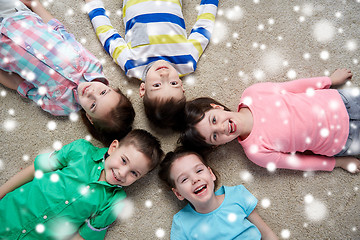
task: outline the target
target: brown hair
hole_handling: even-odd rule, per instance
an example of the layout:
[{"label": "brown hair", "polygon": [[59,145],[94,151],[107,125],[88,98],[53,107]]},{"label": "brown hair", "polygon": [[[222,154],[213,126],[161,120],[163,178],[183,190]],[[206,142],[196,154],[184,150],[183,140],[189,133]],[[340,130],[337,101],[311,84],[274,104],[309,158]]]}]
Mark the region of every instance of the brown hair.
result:
[{"label": "brown hair", "polygon": [[118,87],[117,89],[113,89],[120,95],[120,101],[112,110],[109,114],[107,120],[100,121],[102,120],[93,119],[93,123],[90,122],[86,115],[86,113],[83,109],[80,111],[82,119],[87,129],[93,137],[101,142],[106,146],[109,146],[114,139],[120,140],[128,133],[131,131],[133,122],[135,117],[135,112],[131,102],[121,91]]},{"label": "brown hair", "polygon": [[203,136],[197,131],[195,126],[204,118],[206,112],[214,108],[210,105],[213,104],[223,106],[225,111],[230,111],[230,109],[225,106],[217,101],[211,98],[207,97],[200,97],[202,98],[197,98],[193,100],[186,103],[184,113],[185,124],[185,128],[178,141],[180,143],[189,149],[195,149],[198,151],[204,151],[209,150],[212,146],[205,142],[205,137]]},{"label": "brown hair", "polygon": [[[164,159],[160,164],[160,169],[158,173],[159,178],[163,181],[171,188],[176,188],[175,183],[173,179],[171,179],[170,175],[172,164],[178,159],[185,156],[192,155],[192,154],[197,156],[203,164],[207,167],[209,167],[209,166],[206,160],[202,154],[186,148],[182,146],[176,148],[172,153],[172,151],[167,153]],[[211,168],[216,177],[216,179],[214,183],[215,185],[215,190],[217,187],[219,179],[219,175],[215,170]]]},{"label": "brown hair", "polygon": [[140,129],[134,129],[123,138],[120,142],[119,146],[123,145],[128,146],[128,145],[132,145],[139,151],[145,155],[150,161],[149,167],[150,171],[154,169],[159,163],[164,153],[163,152],[161,148],[161,145],[158,139],[148,132],[144,130]]},{"label": "brown hair", "polygon": [[179,131],[183,130],[184,126],[184,109],[186,101],[185,95],[179,100],[172,98],[163,100],[159,98],[154,99],[150,100],[146,93],[143,98],[144,107],[146,116],[153,125],[157,127],[161,126],[161,128],[170,128],[175,131]]}]

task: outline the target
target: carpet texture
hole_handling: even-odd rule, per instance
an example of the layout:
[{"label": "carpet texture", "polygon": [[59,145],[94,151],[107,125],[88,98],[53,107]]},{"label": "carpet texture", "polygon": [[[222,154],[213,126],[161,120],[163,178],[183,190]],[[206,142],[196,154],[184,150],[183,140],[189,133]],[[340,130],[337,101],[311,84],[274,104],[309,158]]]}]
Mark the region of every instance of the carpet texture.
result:
[{"label": "carpet texture", "polygon": [[[354,76],[351,84],[360,86],[359,50],[360,40],[360,0],[319,1],[311,0],[304,1],[256,0],[227,0],[220,1],[215,28],[211,41],[198,63],[197,70],[183,79],[186,96],[189,100],[200,96],[212,96],[235,111],[243,90],[254,83],[266,81],[282,82],[297,78],[330,75],[336,68],[345,67],[352,69]],[[210,157],[210,165],[220,173],[222,185],[234,185],[243,184],[259,201],[257,208],[259,214],[281,239],[360,239],[360,175],[352,175],[338,168],[331,172],[307,172],[284,170],[269,171],[254,164],[248,160],[239,144],[235,141],[214,150]],[[85,138],[88,134],[81,121],[73,121],[66,117],[54,117],[44,112],[33,103],[22,98],[15,92],[0,85],[0,184],[31,163],[39,153],[50,151],[59,144],[65,145],[79,138]],[[109,229],[105,239],[169,239],[172,217],[184,205],[158,180],[156,170],[126,189],[128,195],[129,205],[127,213]],[[120,67],[116,65],[103,49],[96,37],[88,17],[84,10],[84,2],[80,0],[43,1],[51,13],[65,25],[70,32],[104,64],[104,71],[112,86],[121,88],[130,97],[136,112],[134,127],[148,130],[160,139],[165,153],[175,148],[178,134],[169,131],[159,130],[151,126],[145,117],[142,102],[138,94],[139,80],[127,79]],[[122,0],[104,0],[105,7],[109,12],[113,25],[124,34],[124,26],[119,12],[122,6]],[[183,0],[183,11],[188,34],[196,19],[199,0]],[[91,140],[97,146],[102,146],[98,141]]]}]

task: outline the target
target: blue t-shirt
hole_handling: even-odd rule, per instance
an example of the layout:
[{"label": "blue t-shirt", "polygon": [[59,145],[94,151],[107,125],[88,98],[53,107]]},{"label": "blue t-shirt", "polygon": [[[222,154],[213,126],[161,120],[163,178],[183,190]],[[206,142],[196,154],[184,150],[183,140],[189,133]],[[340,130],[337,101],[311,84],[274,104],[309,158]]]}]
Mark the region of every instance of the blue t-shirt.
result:
[{"label": "blue t-shirt", "polygon": [[223,186],[214,194],[219,195],[225,194],[224,200],[220,206],[215,210],[206,214],[197,213],[189,203],[173,217],[171,232],[171,240],[192,239],[199,239],[203,240],[212,239],[249,239],[253,240],[262,238],[260,232],[255,225],[250,222],[247,218],[257,205],[257,199],[242,185],[229,187],[227,186]]}]

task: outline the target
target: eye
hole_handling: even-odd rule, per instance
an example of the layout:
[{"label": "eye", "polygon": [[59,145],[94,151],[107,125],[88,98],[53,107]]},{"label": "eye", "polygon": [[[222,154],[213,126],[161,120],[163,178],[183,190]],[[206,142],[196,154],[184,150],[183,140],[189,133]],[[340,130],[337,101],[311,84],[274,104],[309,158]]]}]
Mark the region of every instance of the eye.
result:
[{"label": "eye", "polygon": [[125,158],[122,158],[122,162],[125,166],[126,162]]},{"label": "eye", "polygon": [[186,178],[185,178],[181,180],[181,183],[183,183],[188,179]]},{"label": "eye", "polygon": [[160,83],[156,83],[151,86],[155,87],[160,87],[161,84]]},{"label": "eye", "polygon": [[104,95],[106,92],[106,90],[103,90],[100,94],[100,95]]},{"label": "eye", "polygon": [[199,169],[195,172],[198,173],[199,173],[203,171],[203,169]]},{"label": "eye", "polygon": [[215,132],[213,135],[213,140],[216,141],[217,139],[217,134]]},{"label": "eye", "polygon": [[172,85],[178,85],[178,82],[177,81],[173,81],[169,83]]},{"label": "eye", "polygon": [[216,123],[216,119],[215,115],[212,119],[212,123],[215,124]]},{"label": "eye", "polygon": [[135,177],[137,178],[138,176],[137,172],[133,171],[131,171],[131,174]]},{"label": "eye", "polygon": [[96,105],[95,102],[91,104],[90,109],[94,109]]}]

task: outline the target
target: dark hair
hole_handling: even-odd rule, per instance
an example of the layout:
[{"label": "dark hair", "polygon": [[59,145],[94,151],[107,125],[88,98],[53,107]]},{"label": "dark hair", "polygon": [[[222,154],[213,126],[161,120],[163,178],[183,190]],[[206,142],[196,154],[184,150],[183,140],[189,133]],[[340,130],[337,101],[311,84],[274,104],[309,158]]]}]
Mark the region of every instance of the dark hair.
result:
[{"label": "dark hair", "polygon": [[[178,159],[185,156],[192,155],[196,155],[200,160],[206,167],[210,167],[209,166],[206,160],[202,154],[198,152],[191,150],[188,149],[182,146],[178,147],[173,151],[169,152],[168,152],[163,160],[160,164],[160,169],[158,173],[159,178],[163,181],[171,188],[176,188],[175,183],[173,179],[171,179],[170,175],[172,164]],[[212,170],[216,177],[215,184],[215,189],[217,186],[219,178],[219,174],[213,169]]]},{"label": "dark hair", "polygon": [[120,100],[118,104],[112,109],[108,116],[107,120],[101,121],[97,119],[92,119],[93,123],[90,122],[86,115],[86,113],[83,109],[80,111],[82,119],[87,129],[93,137],[101,142],[106,146],[109,146],[114,139],[122,139],[125,135],[131,131],[133,122],[135,117],[135,112],[131,102],[121,91],[118,87],[117,89],[113,89],[120,95]]},{"label": "dark hair", "polygon": [[185,128],[180,137],[178,141],[180,143],[189,149],[195,149],[202,152],[210,149],[213,146],[205,142],[205,137],[198,132],[195,127],[204,117],[206,112],[214,108],[210,105],[213,104],[223,106],[225,111],[230,111],[230,109],[225,106],[217,101],[211,98],[207,97],[200,97],[202,98],[197,98],[193,100],[186,103],[184,113],[185,124]]},{"label": "dark hair", "polygon": [[163,152],[161,148],[161,145],[158,139],[148,132],[144,130],[140,129],[135,129],[130,132],[121,140],[119,146],[124,145],[131,145],[135,146],[135,148],[149,158],[150,162],[149,167],[150,171],[154,169],[159,163],[164,153]]},{"label": "dark hair", "polygon": [[170,128],[175,131],[179,131],[183,130],[184,126],[184,109],[186,101],[185,95],[179,101],[173,98],[162,100],[161,98],[157,98],[150,100],[146,93],[143,98],[145,113],[150,122],[155,126],[160,126],[163,128]]}]

